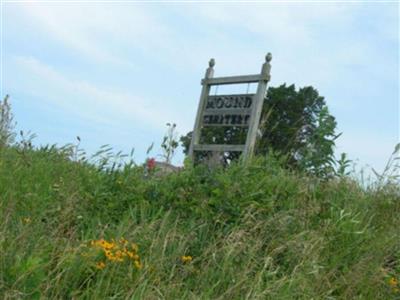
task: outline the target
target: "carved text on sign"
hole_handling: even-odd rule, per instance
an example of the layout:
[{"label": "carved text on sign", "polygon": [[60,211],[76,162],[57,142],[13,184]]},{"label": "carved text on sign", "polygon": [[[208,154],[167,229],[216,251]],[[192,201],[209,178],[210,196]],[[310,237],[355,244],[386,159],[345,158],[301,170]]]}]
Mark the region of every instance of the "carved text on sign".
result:
[{"label": "carved text on sign", "polygon": [[240,109],[247,108],[247,109],[251,108],[253,101],[253,94],[246,94],[242,95],[225,95],[213,96],[209,96],[207,100],[205,109],[206,111],[212,109]]},{"label": "carved text on sign", "polygon": [[206,126],[212,126],[217,125],[224,126],[248,126],[250,115],[246,114],[247,115],[239,114],[220,114],[218,115],[204,115],[203,120],[203,125]]},{"label": "carved text on sign", "polygon": [[205,105],[204,114],[202,118],[202,126],[234,126],[247,127],[250,121],[250,117],[254,94],[237,94],[235,95],[227,95],[209,96]]}]

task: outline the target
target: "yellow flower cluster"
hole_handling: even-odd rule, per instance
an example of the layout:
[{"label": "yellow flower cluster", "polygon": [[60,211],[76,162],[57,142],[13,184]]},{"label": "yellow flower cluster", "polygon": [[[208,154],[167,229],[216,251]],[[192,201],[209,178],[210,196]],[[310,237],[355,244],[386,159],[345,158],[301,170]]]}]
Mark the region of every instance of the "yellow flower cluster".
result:
[{"label": "yellow flower cluster", "polygon": [[182,256],[181,259],[182,262],[185,263],[189,263],[193,260],[192,256]]},{"label": "yellow flower cluster", "polygon": [[[138,248],[137,244],[132,243],[130,244],[126,239],[122,238],[116,242],[113,238],[110,242],[104,239],[94,240],[90,242],[91,247],[98,249],[102,251],[106,260],[107,261],[115,263],[116,262],[122,263],[126,261],[132,261],[136,269],[141,269],[142,267],[138,253]],[[103,261],[101,261],[96,263],[96,268],[101,270],[105,268],[107,264]]]}]

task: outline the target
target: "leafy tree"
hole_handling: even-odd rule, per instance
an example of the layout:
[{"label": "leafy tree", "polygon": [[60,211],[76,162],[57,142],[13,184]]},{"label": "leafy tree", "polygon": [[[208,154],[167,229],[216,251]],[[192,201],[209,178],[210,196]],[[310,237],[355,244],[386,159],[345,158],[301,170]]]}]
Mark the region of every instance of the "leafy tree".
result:
[{"label": "leafy tree", "polygon": [[[255,152],[260,155],[265,155],[271,151],[286,157],[288,167],[304,170],[316,175],[331,175],[334,171],[334,151],[335,140],[340,135],[335,134],[336,123],[335,119],[329,112],[323,97],[319,95],[317,90],[310,86],[296,90],[295,85],[288,86],[284,84],[278,87],[270,87],[265,98],[260,125],[260,130]],[[225,128],[207,128],[202,130],[201,143],[222,143],[233,144],[245,142],[246,133],[242,128],[229,127]],[[186,136],[180,137],[187,154],[191,138],[191,131]],[[226,162],[238,157],[238,153],[226,153],[224,157]],[[206,157],[208,153],[200,153],[200,158]]]}]

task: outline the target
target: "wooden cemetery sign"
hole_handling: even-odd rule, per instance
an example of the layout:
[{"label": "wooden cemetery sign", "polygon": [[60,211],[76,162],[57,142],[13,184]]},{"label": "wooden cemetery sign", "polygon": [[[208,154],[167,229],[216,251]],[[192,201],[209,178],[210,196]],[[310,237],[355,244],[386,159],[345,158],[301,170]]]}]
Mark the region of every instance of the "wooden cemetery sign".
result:
[{"label": "wooden cemetery sign", "polygon": [[[189,152],[189,156],[193,162],[195,151],[201,151],[223,152],[238,151],[243,153],[245,159],[249,158],[253,153],[265,95],[268,81],[270,80],[271,61],[272,55],[268,53],[260,74],[224,77],[213,77],[214,71],[215,60],[211,59],[204,78],[201,83],[202,89]],[[245,144],[234,145],[222,144],[200,144],[201,129],[206,127],[242,127],[247,128],[247,135]],[[211,86],[216,86],[230,84],[254,83],[258,83],[256,94],[217,95],[213,96],[209,96]]]}]

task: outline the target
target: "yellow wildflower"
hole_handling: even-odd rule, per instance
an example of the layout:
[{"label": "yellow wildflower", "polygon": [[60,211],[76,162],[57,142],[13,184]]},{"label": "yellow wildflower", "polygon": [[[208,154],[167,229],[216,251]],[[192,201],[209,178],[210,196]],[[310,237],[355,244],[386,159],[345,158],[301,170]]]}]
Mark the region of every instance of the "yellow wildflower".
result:
[{"label": "yellow wildflower", "polygon": [[130,251],[125,250],[127,251],[125,251],[126,255],[130,258],[133,258],[134,257],[134,253]]},{"label": "yellow wildflower", "polygon": [[115,247],[115,243],[113,242],[109,243],[111,242],[104,241],[102,246],[104,247],[102,248],[109,250],[114,248]]},{"label": "yellow wildflower", "polygon": [[192,256],[182,256],[181,259],[182,262],[185,263],[189,263],[193,260]]},{"label": "yellow wildflower", "polygon": [[391,277],[389,280],[389,285],[393,287],[393,288],[397,286],[398,284],[398,282],[396,278],[395,277]]},{"label": "yellow wildflower", "polygon": [[105,264],[104,262],[100,262],[96,263],[96,268],[100,270],[104,269],[106,265]]},{"label": "yellow wildflower", "polygon": [[23,223],[27,224],[31,223],[31,219],[29,217],[25,217],[23,218],[22,219]]},{"label": "yellow wildflower", "polygon": [[134,265],[137,269],[141,270],[139,269],[142,269],[142,263],[141,265],[140,261],[136,260],[134,261]]},{"label": "yellow wildflower", "polygon": [[106,249],[104,253],[107,258],[111,260],[113,257],[113,255],[111,251],[107,250]]}]

